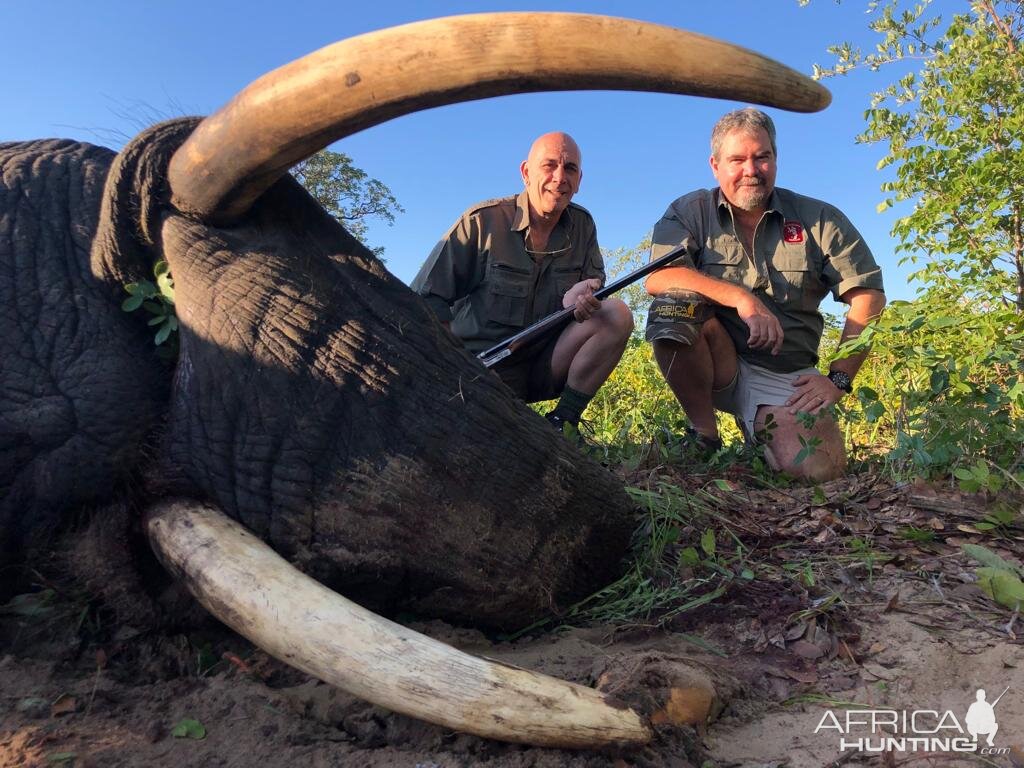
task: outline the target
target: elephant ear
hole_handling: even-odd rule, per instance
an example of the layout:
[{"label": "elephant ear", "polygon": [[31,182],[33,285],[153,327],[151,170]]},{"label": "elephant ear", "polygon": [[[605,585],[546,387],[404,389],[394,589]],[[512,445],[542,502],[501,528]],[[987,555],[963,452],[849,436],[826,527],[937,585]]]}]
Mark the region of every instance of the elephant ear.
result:
[{"label": "elephant ear", "polygon": [[631,90],[707,96],[761,104],[796,111],[819,111],[832,99],[826,89],[800,73],[749,50],[686,31],[619,18],[568,13],[501,13],[460,16],[415,23],[358,36],[326,47],[271,72],[252,83],[203,123],[173,157],[169,171],[174,204],[183,212],[210,222],[229,222],[244,213],[258,196],[298,161],[341,138],[384,121],[426,108],[501,95],[540,91],[596,89]]}]

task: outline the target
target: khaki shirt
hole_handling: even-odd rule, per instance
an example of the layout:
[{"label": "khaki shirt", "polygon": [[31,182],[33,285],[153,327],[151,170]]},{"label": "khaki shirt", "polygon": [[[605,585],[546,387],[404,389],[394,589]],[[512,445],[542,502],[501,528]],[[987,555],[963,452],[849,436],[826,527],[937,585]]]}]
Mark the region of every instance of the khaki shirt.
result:
[{"label": "khaki shirt", "polygon": [[730,205],[718,189],[696,191],[674,200],[653,230],[652,260],[683,243],[688,254],[675,265],[692,267],[710,276],[745,286],[779,318],[785,336],[779,355],[746,347],[749,330],[733,308],[715,307],[715,313],[730,335],[739,354],[750,363],[782,373],[816,366],[824,321],[818,307],[829,289],[837,300],[851,288],[883,289],[881,272],[863,238],[839,210],[826,203],[776,187],[754,234],[752,257],[747,255],[736,232]]},{"label": "khaki shirt", "polygon": [[442,321],[451,321],[451,331],[473,352],[483,351],[545,316],[562,309],[562,297],[570,287],[587,278],[605,279],[603,260],[598,246],[594,221],[583,207],[570,203],[550,235],[545,255],[531,256],[524,247],[529,228],[528,199],[526,191],[518,195],[484,202],[468,210],[435,247],[411,285],[412,289],[424,298]]}]

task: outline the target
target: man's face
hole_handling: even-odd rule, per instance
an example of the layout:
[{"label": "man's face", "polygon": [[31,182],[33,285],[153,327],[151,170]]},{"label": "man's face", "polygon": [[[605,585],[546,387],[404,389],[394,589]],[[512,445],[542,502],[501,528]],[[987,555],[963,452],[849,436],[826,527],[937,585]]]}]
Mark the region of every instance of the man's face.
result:
[{"label": "man's face", "polygon": [[777,169],[776,160],[768,134],[760,127],[751,132],[746,130],[735,130],[725,136],[717,156],[711,156],[710,162],[713,173],[724,195],[731,205],[744,211],[755,212],[763,210],[774,188]]},{"label": "man's face", "polygon": [[530,204],[534,211],[544,217],[559,216],[569,203],[579,188],[582,176],[580,152],[572,138],[562,133],[551,133],[540,137],[534,144],[527,159],[521,165],[521,174],[527,190]]}]

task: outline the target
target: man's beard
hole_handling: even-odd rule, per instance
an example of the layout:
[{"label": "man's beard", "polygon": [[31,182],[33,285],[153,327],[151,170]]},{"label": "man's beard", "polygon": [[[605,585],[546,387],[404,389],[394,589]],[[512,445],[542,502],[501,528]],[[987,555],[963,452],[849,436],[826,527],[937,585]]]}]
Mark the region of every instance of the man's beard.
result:
[{"label": "man's beard", "polygon": [[743,184],[738,187],[736,191],[734,205],[744,211],[753,211],[764,207],[770,197],[771,191],[762,180],[758,185],[747,184]]}]

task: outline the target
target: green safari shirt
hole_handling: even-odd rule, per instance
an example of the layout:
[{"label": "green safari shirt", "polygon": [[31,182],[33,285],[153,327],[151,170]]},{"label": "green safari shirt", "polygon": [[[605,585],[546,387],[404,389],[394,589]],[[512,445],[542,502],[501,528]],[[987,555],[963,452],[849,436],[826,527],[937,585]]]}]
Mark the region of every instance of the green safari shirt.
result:
[{"label": "green safari shirt", "polygon": [[746,347],[749,330],[733,308],[715,306],[715,314],[731,336],[738,354],[752,364],[783,373],[816,366],[824,322],[818,307],[830,289],[837,301],[848,290],[858,287],[883,290],[881,271],[859,232],[835,206],[780,188],[775,188],[753,237],[753,253],[748,256],[737,234],[730,205],[719,189],[694,191],[675,200],[653,229],[652,260],[683,243],[687,254],[674,265],[694,268],[712,277],[741,285],[753,292],[780,321],[785,336],[779,355]]},{"label": "green safari shirt", "polygon": [[572,203],[563,212],[551,235],[544,253],[530,254],[525,245],[529,227],[528,198],[525,191],[517,195],[483,202],[467,210],[434,248],[410,287],[424,298],[441,321],[450,321],[453,334],[472,352],[480,352],[511,336],[534,322],[562,309],[562,298],[568,289],[583,279],[597,278],[604,282],[605,273],[593,219],[585,209]]}]

